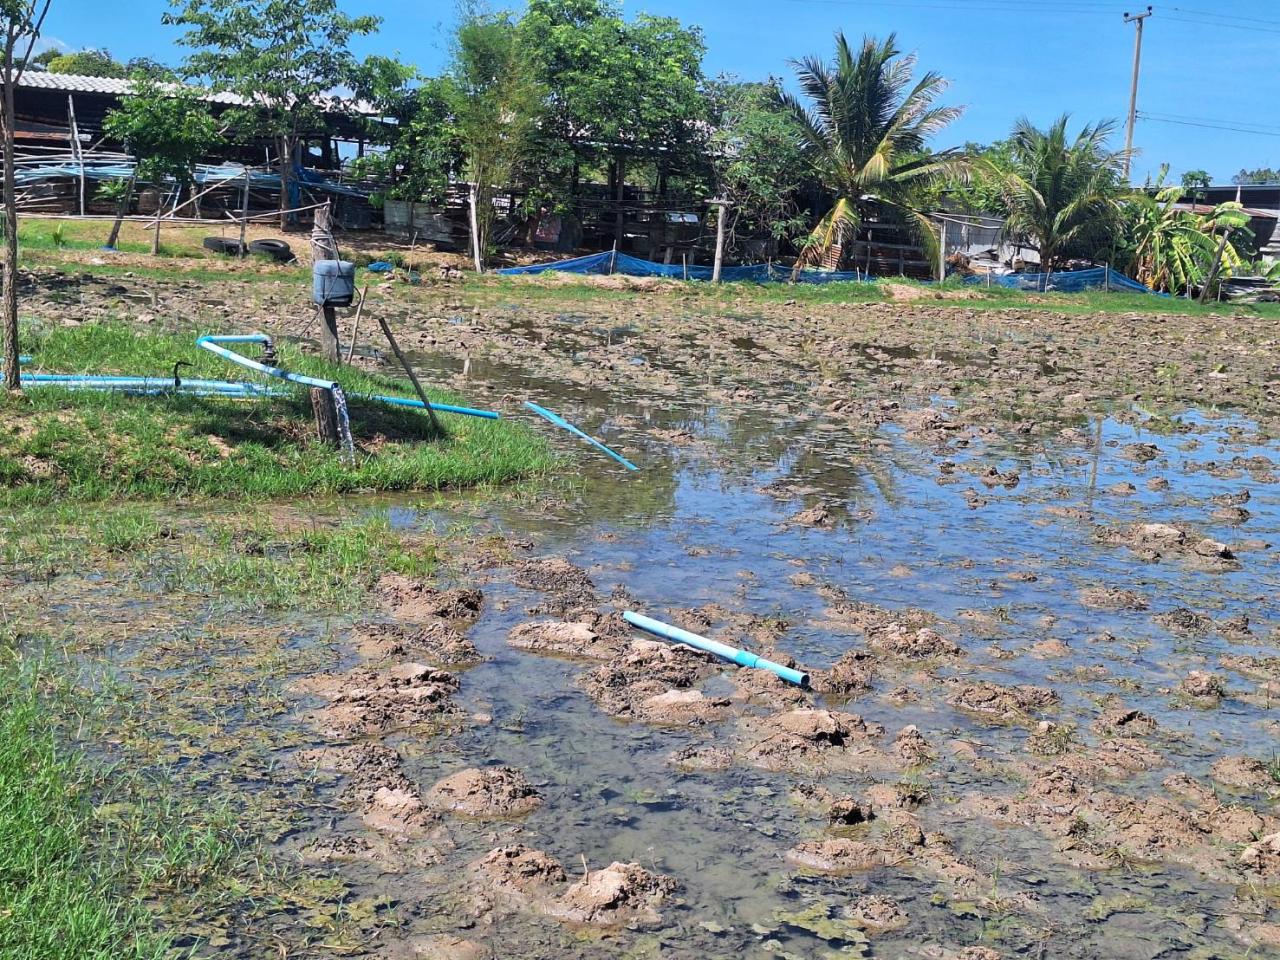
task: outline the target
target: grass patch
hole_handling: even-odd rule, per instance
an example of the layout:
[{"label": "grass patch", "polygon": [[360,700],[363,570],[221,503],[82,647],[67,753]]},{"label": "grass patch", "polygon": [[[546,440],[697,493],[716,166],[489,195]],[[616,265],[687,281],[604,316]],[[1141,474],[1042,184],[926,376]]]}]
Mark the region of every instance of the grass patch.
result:
[{"label": "grass patch", "polygon": [[[149,397],[43,388],[0,398],[6,428],[0,435],[0,504],[46,503],[58,498],[92,501],[129,498],[214,497],[283,497],[317,493],[437,489],[501,483],[544,470],[551,460],[547,446],[533,431],[516,423],[445,415],[448,437],[436,437],[422,413],[357,399],[361,393],[413,396],[408,384],[344,367],[338,368],[282,344],[279,363],[289,369],[341,382],[349,395],[352,427],[358,449],[355,465],[345,463],[340,452],[314,441],[309,399],[300,389],[282,397],[250,400],[172,395]],[[183,378],[239,379],[240,369],[194,346],[192,338],[138,333],[121,323],[52,329],[24,338],[24,348],[35,357],[28,370],[67,373],[93,372],[172,377],[175,362],[184,361]],[[436,402],[461,402],[444,392],[428,392]]]},{"label": "grass patch", "polygon": [[290,531],[265,520],[250,525],[230,524],[219,527],[193,545],[189,544],[168,578],[168,588],[234,598],[233,605],[240,608],[285,609],[312,606],[347,608],[358,606],[383,573],[392,572],[424,578],[437,566],[435,544],[414,542],[393,531],[385,517],[378,516],[337,525]]},{"label": "grass patch", "polygon": [[[167,943],[152,934],[150,915],[135,905],[128,879],[120,875],[116,861],[96,847],[98,830],[92,800],[96,775],[83,756],[60,749],[52,735],[53,719],[36,697],[37,677],[6,654],[6,663],[0,666],[0,956],[6,960],[156,960],[167,954]],[[172,869],[187,861],[191,846],[179,839],[169,858]]]}]

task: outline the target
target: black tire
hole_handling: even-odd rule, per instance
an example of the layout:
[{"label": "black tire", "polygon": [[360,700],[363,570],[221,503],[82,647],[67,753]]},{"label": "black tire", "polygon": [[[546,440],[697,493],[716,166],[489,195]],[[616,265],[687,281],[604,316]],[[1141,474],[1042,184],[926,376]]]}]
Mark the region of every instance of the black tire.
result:
[{"label": "black tire", "polygon": [[206,249],[216,253],[233,256],[240,256],[244,254],[244,249],[238,240],[234,240],[218,237],[207,237],[202,242],[202,246]]},{"label": "black tire", "polygon": [[253,241],[249,244],[249,252],[267,256],[278,262],[292,262],[296,257],[288,243],[284,241],[275,239],[265,239]]}]

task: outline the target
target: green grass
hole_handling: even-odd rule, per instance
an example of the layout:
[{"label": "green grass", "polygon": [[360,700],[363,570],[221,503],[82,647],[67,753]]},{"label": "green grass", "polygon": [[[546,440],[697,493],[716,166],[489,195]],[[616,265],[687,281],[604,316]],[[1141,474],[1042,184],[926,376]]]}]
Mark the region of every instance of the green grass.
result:
[{"label": "green grass", "polygon": [[[832,305],[849,303],[892,302],[881,283],[839,282],[824,284],[769,284],[727,283],[718,286],[702,282],[666,283],[649,290],[639,290],[500,276],[468,277],[465,289],[471,297],[485,302],[520,301],[535,303],[578,303],[627,301],[640,296],[669,297],[690,305],[749,307],[754,304]],[[904,302],[931,306],[970,309],[1022,309],[1079,314],[1142,313],[1199,316],[1245,315],[1280,319],[1280,304],[1201,304],[1183,299],[1124,292],[1041,293],[965,284],[952,279],[940,287],[903,278],[887,278],[886,282],[919,289],[918,299]],[[965,298],[939,298],[936,294],[965,290]]]},{"label": "green grass", "polygon": [[394,532],[384,517],[372,517],[338,525],[291,531],[266,521],[249,524],[231,523],[216,528],[187,547],[167,578],[169,588],[233,599],[232,605],[238,608],[277,609],[312,607],[352,608],[361,604],[383,573],[392,572],[420,578],[430,574],[438,562],[434,544],[414,542]]},{"label": "green grass", "polygon": [[[0,669],[0,958],[7,960],[157,960],[167,954],[166,943],[152,934],[150,916],[135,904],[126,878],[120,876],[116,862],[96,847],[99,830],[91,798],[95,785],[95,772],[82,755],[59,748],[51,732],[53,721],[35,695],[36,676],[7,657]],[[169,857],[170,867],[190,863],[191,847],[179,839]]]},{"label": "green grass", "polygon": [[[346,368],[337,368],[282,344],[279,361],[285,368],[341,382],[349,395],[352,430],[359,448],[354,466],[345,462],[341,452],[315,442],[306,392],[294,391],[284,397],[249,400],[175,395],[150,397],[42,388],[0,398],[0,505],[46,503],[61,498],[89,501],[186,497],[282,497],[317,493],[437,489],[501,483],[542,471],[551,463],[547,445],[532,431],[516,423],[443,415],[447,437],[436,437],[422,413],[357,399],[364,392],[412,396],[407,384]],[[169,377],[177,360],[186,362],[180,373],[185,378],[238,379],[239,368],[195,347],[192,338],[141,333],[119,323],[52,329],[24,337],[24,349],[35,357],[28,371],[114,373]],[[432,390],[431,397],[442,403],[457,399]]]}]

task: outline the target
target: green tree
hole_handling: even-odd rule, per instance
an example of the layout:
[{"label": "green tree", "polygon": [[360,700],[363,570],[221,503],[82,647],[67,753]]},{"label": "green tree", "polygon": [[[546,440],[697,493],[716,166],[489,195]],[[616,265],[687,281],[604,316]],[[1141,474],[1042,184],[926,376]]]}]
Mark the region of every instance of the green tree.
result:
[{"label": "green tree", "polygon": [[1005,180],[1013,168],[1011,143],[1007,140],[999,140],[986,145],[971,142],[962,147],[962,152],[971,159],[971,164],[964,176],[947,178],[938,189],[937,204],[945,197],[957,208],[965,213],[980,214],[1003,218],[1009,213],[1005,192]]},{"label": "green tree", "polygon": [[51,47],[33,56],[29,62],[33,65],[37,65],[45,67],[47,69],[50,62],[55,59],[66,54],[68,51],[55,47]]},{"label": "green tree", "polygon": [[0,331],[3,341],[3,370],[5,387],[10,390],[20,390],[17,276],[19,255],[14,146],[16,119],[14,91],[31,61],[33,50],[51,5],[51,0],[0,0],[0,28],[3,32],[0,50],[0,158],[3,162],[2,199],[4,215],[4,257],[0,280]]},{"label": "green tree", "polygon": [[1241,169],[1232,179],[1232,183],[1239,185],[1262,184],[1280,184],[1280,172],[1271,168],[1262,167],[1253,169]]},{"label": "green tree", "polygon": [[838,263],[870,210],[898,217],[920,238],[931,258],[937,243],[933,227],[917,202],[927,188],[948,177],[963,177],[969,162],[959,150],[925,153],[927,140],[954,120],[961,109],[934,105],[948,83],[933,71],[914,81],[915,55],[902,56],[893,34],[881,42],[867,36],[855,54],[842,32],[837,34],[834,60],[830,63],[813,56],[793,63],[803,99],[784,93],[780,99],[801,129],[804,154],[815,178],[835,198],[804,244],[795,268],[822,261]]},{"label": "green tree", "polygon": [[1109,121],[1083,127],[1073,140],[1067,136],[1068,115],[1061,116],[1044,132],[1025,119],[1017,121],[1010,139],[1012,170],[1004,177],[1007,208],[1006,230],[1010,235],[1029,242],[1039,251],[1042,268],[1050,271],[1061,259],[1072,256],[1096,257],[1113,243],[1119,216],[1125,152],[1109,150],[1108,141],[1115,125]]},{"label": "green tree", "polygon": [[65,53],[50,59],[46,65],[50,73],[100,77],[122,78],[127,76],[127,71],[124,65],[113,58],[107,50],[89,50]]},{"label": "green tree", "polygon": [[[132,80],[132,95],[123,99],[121,106],[108,112],[103,127],[108,136],[122,143],[136,160],[134,178],[159,186],[170,180],[175,181],[179,192],[193,183],[196,163],[215,145],[219,130],[217,123],[198,91],[184,86],[161,86],[158,81],[139,75]],[[158,214],[151,253],[157,253],[160,226]],[[107,246],[113,246],[119,229],[119,216]],[[127,197],[120,209],[127,209]]]},{"label": "green tree", "polygon": [[374,33],[381,19],[371,16],[351,17],[338,10],[335,0],[172,0],[178,12],[164,15],[165,23],[187,28],[181,42],[194,51],[186,60],[186,72],[239,96],[246,105],[229,112],[235,132],[243,137],[266,137],[275,141],[281,182],[280,221],[282,230],[288,223],[289,193],[297,152],[306,135],[323,129],[326,110],[333,108],[333,91],[350,83],[356,75],[356,62],[348,47],[352,37]]},{"label": "green tree", "polygon": [[707,85],[712,130],[708,149],[718,197],[729,200],[727,247],[732,250],[740,247],[742,240],[766,236],[777,242],[789,241],[805,230],[807,222],[795,199],[808,173],[801,149],[801,131],[790,113],[779,107],[780,83],[774,79],[764,83],[744,83],[721,79]]},{"label": "green tree", "polygon": [[428,78],[419,83],[415,70],[392,59],[377,56],[368,58],[360,65],[354,86],[357,96],[374,106],[379,120],[369,122],[370,139],[385,143],[385,151],[367,154],[355,162],[355,169],[359,174],[375,177],[390,183],[385,197],[416,202],[438,203],[443,201],[451,174],[462,166],[453,119],[457,90],[452,78],[447,76]]},{"label": "green tree", "polygon": [[530,155],[533,143],[532,135],[540,116],[545,92],[536,79],[517,36],[516,27],[507,15],[469,14],[458,27],[450,72],[456,140],[465,158],[466,177],[472,183],[475,224],[474,238],[481,269],[487,256],[495,213],[493,201],[498,190],[510,185]]},{"label": "green tree", "polygon": [[136,57],[129,60],[125,66],[126,72],[129,77],[144,77],[154,80],[170,82],[177,81],[178,77],[177,72],[172,68],[152,58],[146,57]]},{"label": "green tree", "polygon": [[627,172],[621,166],[627,158],[642,157],[658,166],[658,183],[693,162],[702,142],[697,122],[705,118],[705,103],[700,90],[705,45],[700,30],[684,27],[675,18],[640,15],[629,22],[623,19],[620,7],[609,0],[530,0],[518,28],[521,45],[547,95],[545,118],[538,130],[535,147],[539,182],[547,195],[573,195],[583,171],[605,159],[615,165],[613,173],[619,183]]}]

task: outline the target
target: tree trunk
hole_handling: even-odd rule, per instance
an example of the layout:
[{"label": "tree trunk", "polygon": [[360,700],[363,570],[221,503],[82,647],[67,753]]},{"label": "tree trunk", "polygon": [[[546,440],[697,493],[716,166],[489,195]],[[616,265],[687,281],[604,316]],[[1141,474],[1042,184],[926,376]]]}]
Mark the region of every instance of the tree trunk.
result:
[{"label": "tree trunk", "polygon": [[[0,310],[2,317],[4,382],[7,390],[21,390],[19,359],[17,283],[18,263],[18,224],[14,164],[14,103],[13,84],[5,82],[3,89],[3,103],[0,109],[0,132],[3,138],[3,164],[4,248],[2,304]],[[13,76],[13,64],[12,49],[6,49],[3,67],[5,78]]]},{"label": "tree trunk", "polygon": [[322,349],[326,359],[334,363],[340,363],[340,349],[337,330],[336,307],[325,305],[321,307],[322,315],[320,327],[320,337]]},{"label": "tree trunk", "polygon": [[131,202],[136,183],[137,175],[136,168],[127,182],[124,194],[118,203],[116,217],[105,245],[108,249],[115,249],[122,226],[123,218],[127,215]]}]

